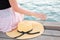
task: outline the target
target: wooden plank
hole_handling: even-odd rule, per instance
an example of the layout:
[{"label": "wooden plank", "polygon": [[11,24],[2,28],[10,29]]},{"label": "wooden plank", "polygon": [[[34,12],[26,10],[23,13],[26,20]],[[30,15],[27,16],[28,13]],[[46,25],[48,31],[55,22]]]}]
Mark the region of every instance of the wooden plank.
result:
[{"label": "wooden plank", "polygon": [[[40,40],[38,39],[43,40],[49,40],[47,39],[52,40],[59,40],[60,38],[60,31],[50,30],[45,30],[42,36],[39,36],[35,38],[31,39],[28,40]],[[15,40],[17,39],[13,39],[5,35],[5,33],[0,32],[0,40]]]},{"label": "wooden plank", "polygon": [[0,38],[0,40],[18,40],[16,39],[12,39]]},{"label": "wooden plank", "polygon": [[47,22],[37,21],[43,24],[45,28],[45,29],[54,30],[59,30],[60,32],[60,22]]},{"label": "wooden plank", "polygon": [[60,40],[60,37],[56,37],[46,36],[42,36],[40,37],[39,37],[32,39],[29,40]]}]

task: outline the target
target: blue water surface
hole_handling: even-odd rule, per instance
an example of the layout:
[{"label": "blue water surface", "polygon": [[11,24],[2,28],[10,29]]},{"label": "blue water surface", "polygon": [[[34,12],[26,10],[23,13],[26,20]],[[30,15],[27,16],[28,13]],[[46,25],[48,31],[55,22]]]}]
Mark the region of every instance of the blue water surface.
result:
[{"label": "blue water surface", "polygon": [[[34,12],[36,12],[43,13],[47,15],[47,20],[45,20],[47,22],[60,22],[60,0],[19,0],[18,2],[21,7],[31,11]],[[38,18],[29,16],[25,16],[25,19],[28,20],[38,20],[43,21],[43,20],[42,20]]]}]

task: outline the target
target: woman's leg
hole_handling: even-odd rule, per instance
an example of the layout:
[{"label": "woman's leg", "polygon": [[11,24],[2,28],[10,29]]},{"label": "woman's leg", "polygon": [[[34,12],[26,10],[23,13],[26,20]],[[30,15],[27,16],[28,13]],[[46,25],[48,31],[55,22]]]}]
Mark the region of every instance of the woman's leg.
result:
[{"label": "woman's leg", "polygon": [[18,23],[19,22],[23,20],[23,15],[17,14],[19,13],[14,13],[12,9],[8,8],[10,9],[2,10],[0,10],[0,28],[1,30],[0,31],[5,32],[11,31],[12,30],[16,28]]}]

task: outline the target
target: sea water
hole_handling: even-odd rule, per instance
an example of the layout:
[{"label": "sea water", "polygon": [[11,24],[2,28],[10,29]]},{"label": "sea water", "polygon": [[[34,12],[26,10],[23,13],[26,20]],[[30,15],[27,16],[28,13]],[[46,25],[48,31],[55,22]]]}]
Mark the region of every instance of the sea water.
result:
[{"label": "sea water", "polygon": [[[60,22],[60,0],[19,0],[18,2],[21,7],[31,11],[32,12],[43,13],[47,15],[47,19],[45,21],[48,22]],[[38,20],[43,21],[43,20],[40,19],[35,17],[29,16],[26,15],[25,18],[25,20]]]}]

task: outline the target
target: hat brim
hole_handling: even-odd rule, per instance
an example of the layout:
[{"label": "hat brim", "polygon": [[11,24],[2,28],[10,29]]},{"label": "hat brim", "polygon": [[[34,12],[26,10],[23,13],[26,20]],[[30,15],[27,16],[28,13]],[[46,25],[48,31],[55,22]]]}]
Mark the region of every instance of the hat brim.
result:
[{"label": "hat brim", "polygon": [[[34,24],[33,27],[33,31],[30,32],[32,33],[36,32],[40,32],[40,33],[32,35],[26,34],[25,34],[22,36],[15,39],[28,39],[36,37],[40,35],[44,32],[44,28],[42,24],[40,23],[36,24]],[[6,32],[6,33],[9,37],[14,38],[22,34],[22,33],[17,32],[17,29],[15,29],[15,30],[10,32]]]}]

